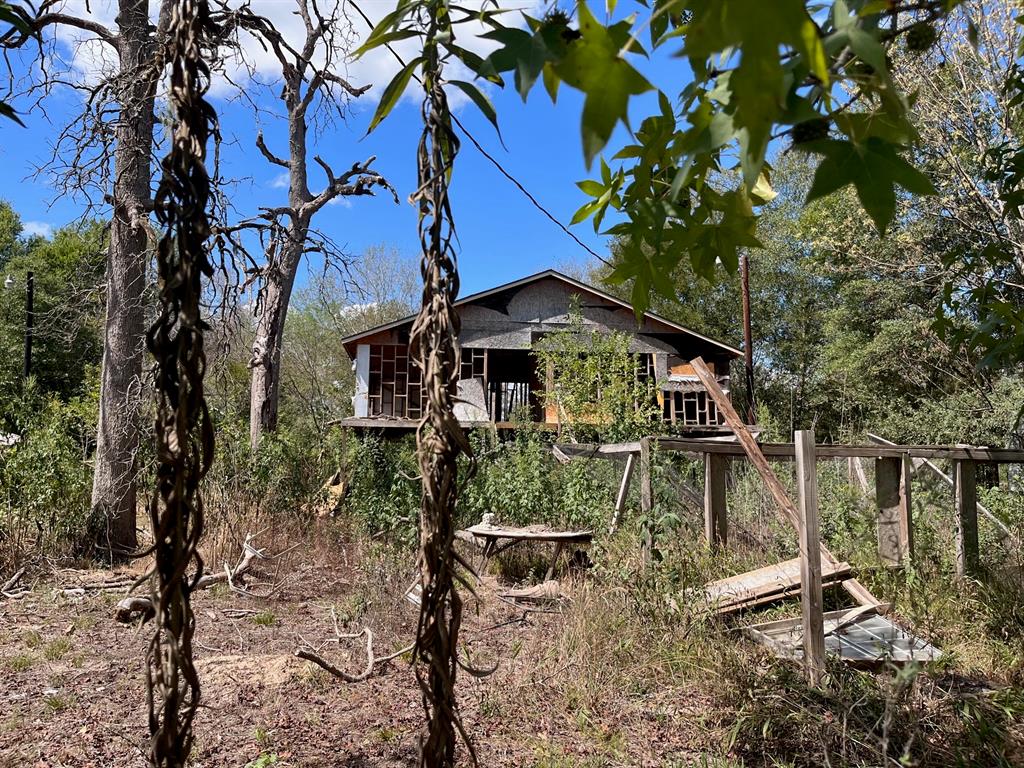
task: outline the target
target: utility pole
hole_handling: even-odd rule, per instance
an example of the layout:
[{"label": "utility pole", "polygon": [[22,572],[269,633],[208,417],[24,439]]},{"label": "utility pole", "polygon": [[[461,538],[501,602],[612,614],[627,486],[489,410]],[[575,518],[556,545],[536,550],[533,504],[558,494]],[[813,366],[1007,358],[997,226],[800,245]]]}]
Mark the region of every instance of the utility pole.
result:
[{"label": "utility pole", "polygon": [[747,253],[743,253],[740,260],[742,305],[744,344],[745,372],[747,395],[747,424],[756,424],[756,402],[754,386],[754,377],[749,280],[749,257]]},{"label": "utility pole", "polygon": [[26,380],[31,374],[32,345],[33,325],[34,281],[34,275],[32,271],[27,271],[26,300],[26,318],[24,348],[24,376]]}]

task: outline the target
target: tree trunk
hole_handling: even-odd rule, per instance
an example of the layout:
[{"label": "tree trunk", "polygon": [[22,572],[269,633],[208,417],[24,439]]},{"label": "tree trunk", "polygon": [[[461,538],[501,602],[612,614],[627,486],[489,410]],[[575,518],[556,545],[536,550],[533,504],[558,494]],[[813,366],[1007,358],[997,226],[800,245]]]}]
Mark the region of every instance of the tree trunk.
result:
[{"label": "tree trunk", "polygon": [[294,215],[281,236],[276,257],[271,259],[265,272],[257,303],[258,312],[256,333],[253,348],[250,394],[250,442],[253,453],[258,450],[262,433],[276,431],[278,418],[281,374],[280,367],[283,332],[292,290],[310,226],[310,218],[301,211],[312,196],[308,187],[307,158],[307,127],[301,91],[302,79],[300,69],[286,69],[283,99],[288,113],[288,163],[289,183],[288,204]]},{"label": "tree trunk", "polygon": [[276,431],[279,407],[282,344],[284,328],[297,269],[302,253],[303,241],[289,238],[283,249],[279,264],[267,272],[257,305],[256,336],[253,345],[250,398],[250,439],[252,451],[257,451],[263,433]]},{"label": "tree trunk", "polygon": [[93,514],[104,523],[97,542],[100,553],[111,561],[124,559],[136,549],[136,455],[139,444],[138,416],[143,365],[144,299],[148,243],[147,219],[150,206],[155,93],[154,40],[149,31],[149,0],[120,0],[118,20],[120,31],[119,62],[123,80],[121,87],[121,117],[115,130],[113,213],[106,271],[107,289],[104,349],[102,364],[97,445],[91,505]]}]

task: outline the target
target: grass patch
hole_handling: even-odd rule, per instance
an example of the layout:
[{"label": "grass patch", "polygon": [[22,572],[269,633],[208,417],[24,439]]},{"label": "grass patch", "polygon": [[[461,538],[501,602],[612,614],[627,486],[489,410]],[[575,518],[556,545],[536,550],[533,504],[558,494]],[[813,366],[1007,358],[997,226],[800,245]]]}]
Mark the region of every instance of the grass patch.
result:
[{"label": "grass patch", "polygon": [[3,667],[12,672],[22,672],[28,670],[33,664],[35,659],[32,655],[21,653],[4,659]]},{"label": "grass patch", "polygon": [[44,697],[43,701],[47,712],[51,714],[56,714],[66,710],[72,706],[75,702],[74,697],[69,695],[54,694]]},{"label": "grass patch", "polygon": [[71,650],[72,646],[71,642],[66,638],[61,637],[53,640],[48,643],[44,650],[44,655],[47,660],[54,661],[61,659]]},{"label": "grass patch", "polygon": [[251,619],[253,623],[259,626],[269,627],[274,625],[276,621],[276,615],[271,611],[265,610],[251,616]]},{"label": "grass patch", "polygon": [[22,636],[22,640],[25,646],[30,649],[37,649],[43,645],[43,637],[38,631],[32,630],[27,630]]}]

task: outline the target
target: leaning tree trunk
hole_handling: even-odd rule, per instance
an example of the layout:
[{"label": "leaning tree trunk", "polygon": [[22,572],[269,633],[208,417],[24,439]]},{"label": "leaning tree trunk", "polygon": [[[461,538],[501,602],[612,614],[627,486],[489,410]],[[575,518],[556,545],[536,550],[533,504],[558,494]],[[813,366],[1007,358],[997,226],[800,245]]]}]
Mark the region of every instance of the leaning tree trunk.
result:
[{"label": "leaning tree trunk", "polygon": [[151,154],[153,143],[155,82],[153,38],[150,31],[149,0],[120,0],[118,20],[120,29],[119,54],[122,87],[121,116],[115,131],[113,214],[106,270],[107,292],[104,349],[101,377],[98,432],[91,509],[104,526],[97,541],[99,551],[110,560],[123,559],[136,548],[136,455],[139,445],[138,410],[143,358],[145,268],[148,248],[147,221],[151,190]]},{"label": "leaning tree trunk", "polygon": [[258,448],[262,434],[276,431],[278,420],[281,373],[281,360],[283,333],[291,295],[299,262],[302,256],[303,240],[296,240],[289,232],[278,263],[265,274],[265,282],[257,303],[256,336],[253,345],[250,398],[250,436],[251,446],[254,451]]}]

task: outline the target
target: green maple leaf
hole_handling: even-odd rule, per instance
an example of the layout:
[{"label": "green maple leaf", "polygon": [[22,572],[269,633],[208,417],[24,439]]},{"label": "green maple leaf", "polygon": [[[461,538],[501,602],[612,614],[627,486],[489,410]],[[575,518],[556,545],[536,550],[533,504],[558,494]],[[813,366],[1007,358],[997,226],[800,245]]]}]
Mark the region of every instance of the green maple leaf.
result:
[{"label": "green maple leaf", "polygon": [[620,52],[629,39],[629,23],[625,21],[607,28],[597,20],[584,2],[579,5],[579,37],[568,46],[564,56],[552,64],[555,74],[565,83],[583,92],[585,96],[581,127],[585,158],[588,169],[597,154],[604,148],[618,122],[628,123],[628,103],[630,97],[654,88],[639,72],[620,56]]},{"label": "green maple leaf", "polygon": [[843,140],[822,140],[800,145],[800,149],[823,156],[807,196],[807,203],[830,194],[853,183],[862,206],[874,222],[880,234],[884,235],[895,214],[897,185],[916,195],[932,195],[936,192],[930,180],[899,154],[898,147],[878,137],[871,137],[859,144]]},{"label": "green maple leaf", "polygon": [[816,25],[808,14],[803,0],[706,0],[693,4],[694,19],[689,27],[683,54],[702,61],[718,53],[734,48],[741,51],[739,65],[729,73],[725,85],[731,95],[729,106],[741,145],[741,163],[745,181],[750,188],[755,184],[763,164],[772,128],[786,110],[791,77],[779,58],[779,48],[786,47],[798,52],[807,69],[823,83],[829,83],[829,74],[824,50]]}]

